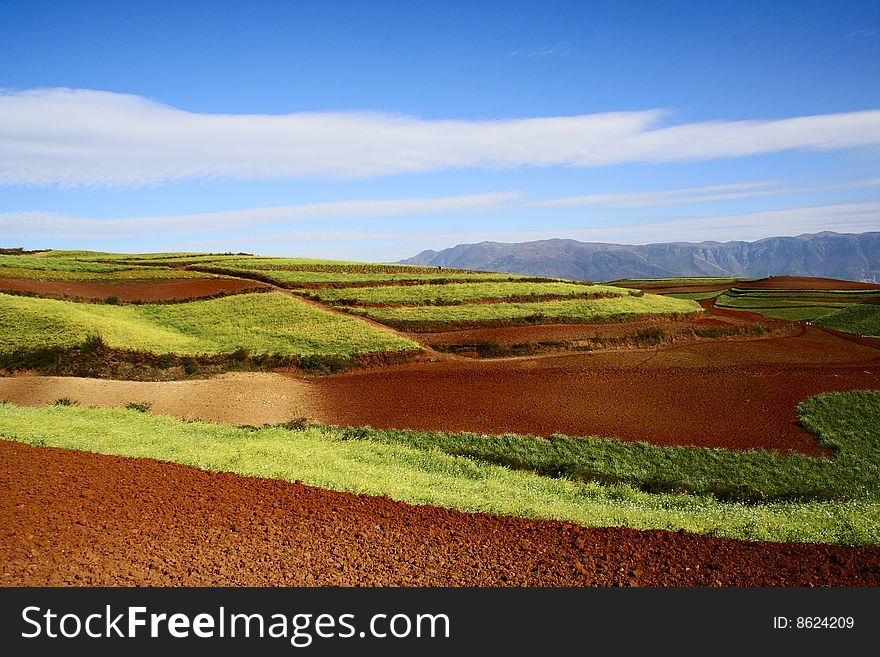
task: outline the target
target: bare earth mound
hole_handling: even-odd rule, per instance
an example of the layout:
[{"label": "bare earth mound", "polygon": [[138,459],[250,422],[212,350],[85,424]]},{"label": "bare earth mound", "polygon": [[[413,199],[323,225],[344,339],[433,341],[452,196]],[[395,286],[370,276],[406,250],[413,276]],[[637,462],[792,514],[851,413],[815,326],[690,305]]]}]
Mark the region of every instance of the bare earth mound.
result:
[{"label": "bare earth mound", "polygon": [[427,506],[411,506],[384,498],[333,492],[302,485],[209,472],[145,459],[125,459],[0,441],[0,503],[4,516],[3,538],[0,542],[0,586],[214,585],[237,586],[880,586],[880,548],[745,542],[690,534],[616,528],[587,529],[571,524],[464,513]]},{"label": "bare earth mound", "polygon": [[130,281],[116,283],[47,281],[11,279],[0,279],[0,291],[27,292],[50,298],[78,298],[88,300],[102,300],[115,296],[120,302],[154,302],[203,298],[225,293],[234,293],[255,290],[268,287],[260,282],[228,279],[186,279]]},{"label": "bare earth mound", "polygon": [[0,398],[19,405],[38,406],[49,404],[60,398],[67,398],[83,405],[106,406],[122,406],[130,402],[150,402],[152,412],[187,419],[202,419],[220,423],[259,425],[267,423],[278,423],[302,417],[313,417],[315,413],[312,386],[306,381],[269,373],[226,373],[210,379],[162,382],[141,382],[69,377],[19,376],[0,378]]}]

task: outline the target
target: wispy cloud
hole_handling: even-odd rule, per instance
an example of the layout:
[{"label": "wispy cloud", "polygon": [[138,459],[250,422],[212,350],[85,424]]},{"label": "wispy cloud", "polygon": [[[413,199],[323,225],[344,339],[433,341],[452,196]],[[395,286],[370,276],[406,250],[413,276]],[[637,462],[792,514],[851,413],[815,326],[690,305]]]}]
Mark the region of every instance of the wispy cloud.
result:
[{"label": "wispy cloud", "polygon": [[496,211],[517,200],[521,195],[513,191],[448,197],[431,197],[379,200],[357,200],[283,206],[230,211],[113,219],[100,219],[75,217],[43,212],[0,212],[0,234],[7,236],[44,237],[54,236],[102,238],[109,239],[127,236],[147,236],[160,232],[170,235],[181,235],[197,233],[219,233],[275,224],[287,224],[294,222],[348,219],[362,219]]},{"label": "wispy cloud", "polygon": [[235,238],[209,239],[184,243],[168,243],[166,250],[238,250],[245,243],[248,249],[272,255],[312,255],[316,257],[335,257],[371,261],[393,261],[409,257],[425,249],[440,249],[464,243],[476,243],[484,241],[518,242],[557,238],[624,244],[643,244],[664,242],[751,241],[772,237],[829,231],[855,233],[876,230],[880,227],[880,203],[845,203],[726,215],[710,215],[695,217],[676,217],[619,225],[604,225],[581,228],[555,226],[547,220],[537,229],[486,228],[471,230],[420,229],[416,231],[370,231],[362,229],[318,229],[306,228],[250,237],[243,243]]},{"label": "wispy cloud", "polygon": [[507,53],[507,57],[566,57],[571,55],[574,51],[570,43],[566,42],[558,42],[553,44],[536,47],[530,47],[517,49]]},{"label": "wispy cloud", "polygon": [[783,181],[760,181],[641,192],[630,192],[583,195],[534,200],[528,204],[535,207],[563,207],[592,206],[610,208],[639,208],[687,205],[759,197],[778,196],[788,194],[821,192],[842,189],[867,188],[880,186],[880,178],[867,179],[827,185],[800,186],[787,184]]},{"label": "wispy cloud", "polygon": [[866,38],[871,37],[879,33],[876,28],[864,28],[849,33],[846,35],[850,38]]},{"label": "wispy cloud", "polygon": [[0,94],[0,185],[85,186],[100,187],[140,185],[195,178],[253,179],[356,178],[461,168],[497,168],[570,166],[592,167],[632,162],[652,163],[705,160],[772,153],[793,149],[844,149],[880,145],[880,110],[874,110],[761,121],[716,121],[663,126],[664,111],[656,110],[487,121],[425,120],[406,116],[372,113],[305,113],[282,115],[236,115],[192,113],[132,95],[87,90],[51,89]]}]

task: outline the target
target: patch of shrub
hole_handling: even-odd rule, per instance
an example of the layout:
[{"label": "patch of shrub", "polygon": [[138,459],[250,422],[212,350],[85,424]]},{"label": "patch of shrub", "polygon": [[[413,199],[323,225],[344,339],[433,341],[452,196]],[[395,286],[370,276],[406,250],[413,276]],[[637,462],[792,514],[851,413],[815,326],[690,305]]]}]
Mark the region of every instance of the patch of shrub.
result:
[{"label": "patch of shrub", "polygon": [[152,402],[130,402],[125,405],[126,409],[140,412],[145,413],[149,412],[152,406]]},{"label": "patch of shrub", "polygon": [[79,405],[79,403],[67,397],[63,397],[55,400],[52,404],[54,406],[75,406]]}]

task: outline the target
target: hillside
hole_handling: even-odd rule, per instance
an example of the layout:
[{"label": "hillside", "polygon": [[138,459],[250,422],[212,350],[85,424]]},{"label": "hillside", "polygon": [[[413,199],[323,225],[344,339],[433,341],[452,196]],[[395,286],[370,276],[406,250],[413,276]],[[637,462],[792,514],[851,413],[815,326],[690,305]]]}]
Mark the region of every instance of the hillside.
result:
[{"label": "hillside", "polygon": [[520,243],[483,242],[476,244],[463,244],[440,251],[427,250],[400,262],[404,264],[451,267],[579,280],[607,281],[628,278],[645,278],[695,276],[763,277],[773,275],[813,276],[880,283],[880,232],[849,234],[823,232],[792,237],[774,237],[752,242],[663,243],[644,245],[628,245],[580,242],[575,240],[553,239]]}]

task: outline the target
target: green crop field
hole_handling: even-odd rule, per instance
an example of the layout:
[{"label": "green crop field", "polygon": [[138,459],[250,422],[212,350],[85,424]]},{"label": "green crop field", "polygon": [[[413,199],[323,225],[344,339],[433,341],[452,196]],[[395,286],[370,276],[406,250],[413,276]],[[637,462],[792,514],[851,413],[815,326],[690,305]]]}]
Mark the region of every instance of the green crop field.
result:
[{"label": "green crop field", "polygon": [[412,350],[420,348],[415,343],[354,318],[323,310],[308,303],[279,293],[243,294],[242,295],[170,305],[148,304],[133,306],[94,305],[0,294],[0,352],[38,347],[67,347],[81,343],[91,336],[99,335],[110,348],[187,355],[228,353],[243,348],[252,353],[350,356],[363,353]]},{"label": "green crop field", "polygon": [[350,288],[324,288],[316,290],[299,290],[298,293],[335,305],[375,304],[380,305],[396,304],[407,305],[441,305],[512,298],[523,299],[531,297],[571,297],[601,295],[623,296],[629,292],[612,286],[589,285],[564,282],[542,283],[499,281],[497,282],[454,283],[443,285],[423,285]]},{"label": "green crop field", "polygon": [[66,257],[41,257],[37,255],[24,255],[18,256],[0,255],[0,274],[3,274],[4,270],[9,269],[44,270],[66,272],[79,272],[102,273],[112,272],[133,268],[129,265],[121,265],[97,262],[81,261]]},{"label": "green crop field", "polygon": [[848,306],[847,302],[816,300],[810,298],[796,299],[775,297],[754,297],[750,295],[742,295],[734,296],[727,294],[723,294],[715,301],[718,307],[747,310],[756,309],[791,308],[819,308],[838,309]]},{"label": "green crop field", "polygon": [[247,277],[258,277],[262,280],[267,280],[280,286],[294,288],[304,285],[335,285],[344,286],[354,284],[383,285],[392,285],[411,282],[416,283],[430,281],[438,283],[464,281],[498,281],[513,280],[519,277],[505,274],[461,273],[446,271],[386,273],[381,272],[371,273],[363,273],[355,271],[283,270],[222,266],[213,263],[198,267],[199,269],[232,275]]},{"label": "green crop field", "polygon": [[698,313],[703,311],[695,301],[672,299],[655,295],[633,296],[627,295],[610,298],[565,300],[540,302],[476,304],[445,306],[425,306],[378,308],[364,308],[350,307],[344,308],[349,312],[365,315],[378,321],[395,326],[419,324],[484,322],[501,321],[552,321],[601,322],[623,320],[641,315],[680,314]]},{"label": "green crop field", "polygon": [[866,336],[880,337],[880,305],[874,304],[859,304],[849,306],[841,310],[820,317],[813,323],[818,326]]},{"label": "green crop field", "polygon": [[706,292],[684,293],[668,293],[662,295],[667,297],[681,299],[697,301],[706,299],[717,298],[724,291],[716,291],[714,292]]},{"label": "green crop field", "polygon": [[811,321],[819,319],[851,306],[861,304],[865,301],[880,297],[880,291],[872,290],[811,290],[807,289],[789,290],[755,290],[733,287],[716,298],[716,307],[755,312],[773,318],[791,321]]},{"label": "green crop field", "polygon": [[658,286],[659,287],[710,285],[732,283],[739,281],[755,280],[756,279],[725,277],[690,277],[684,278],[681,277],[677,278],[664,278],[622,279],[608,282],[605,284],[623,287]]},{"label": "green crop field", "polygon": [[[843,499],[794,501],[748,504],[721,501],[711,494],[649,493],[624,483],[607,485],[549,476],[488,463],[478,456],[469,458],[446,453],[435,446],[414,446],[376,439],[377,434],[366,429],[363,434],[330,427],[246,429],[200,422],[187,422],[131,410],[52,406],[32,409],[0,403],[0,438],[38,446],[50,446],[123,456],[155,458],[212,470],[301,482],[327,489],[387,496],[404,502],[455,508],[465,511],[571,521],[586,526],[626,526],[638,529],[679,529],[741,539],[853,544],[880,544],[880,502],[877,497],[880,408],[880,392],[826,394],[803,403],[798,410],[803,423],[818,434],[825,445],[837,447],[842,464],[817,460],[812,466],[800,456],[793,461],[775,460],[747,453],[725,456],[737,469],[731,474],[718,467],[714,473],[723,483],[762,476],[755,468],[790,466],[818,481],[833,476],[834,468],[855,467],[854,485],[847,489]],[[618,458],[635,460],[628,470],[638,473],[644,462],[664,455],[619,452]],[[682,473],[694,460],[686,458],[657,469],[697,478],[701,475]],[[790,476],[772,475],[783,489],[796,484]],[[703,462],[713,462],[715,450],[708,450]]]}]

